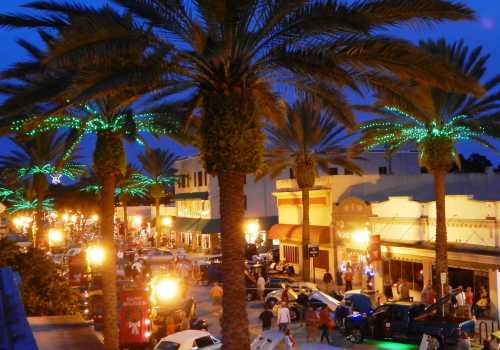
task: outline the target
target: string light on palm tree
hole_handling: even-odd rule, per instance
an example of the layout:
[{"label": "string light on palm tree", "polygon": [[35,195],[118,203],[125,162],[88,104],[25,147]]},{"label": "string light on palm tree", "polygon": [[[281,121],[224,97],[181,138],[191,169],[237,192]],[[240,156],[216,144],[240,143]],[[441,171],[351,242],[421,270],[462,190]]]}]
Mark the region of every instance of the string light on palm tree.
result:
[{"label": "string light on palm tree", "polygon": [[[23,195],[22,191],[16,191],[13,196],[9,197],[6,201],[9,203],[9,207],[7,208],[7,212],[12,213],[20,212],[25,211],[33,211],[38,209],[38,199],[30,199]],[[54,198],[45,198],[42,202],[42,210],[47,213],[52,211],[54,207]]]}]

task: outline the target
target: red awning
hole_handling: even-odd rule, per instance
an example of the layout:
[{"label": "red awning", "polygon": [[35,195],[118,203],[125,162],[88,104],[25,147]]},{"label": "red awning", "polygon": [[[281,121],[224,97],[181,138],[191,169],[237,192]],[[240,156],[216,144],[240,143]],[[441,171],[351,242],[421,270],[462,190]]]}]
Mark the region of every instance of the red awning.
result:
[{"label": "red awning", "polygon": [[[268,234],[268,239],[276,239],[288,241],[302,242],[302,225],[277,224],[272,226]],[[329,227],[325,226],[318,226],[310,225],[310,242],[314,244],[330,244],[330,238]]]}]

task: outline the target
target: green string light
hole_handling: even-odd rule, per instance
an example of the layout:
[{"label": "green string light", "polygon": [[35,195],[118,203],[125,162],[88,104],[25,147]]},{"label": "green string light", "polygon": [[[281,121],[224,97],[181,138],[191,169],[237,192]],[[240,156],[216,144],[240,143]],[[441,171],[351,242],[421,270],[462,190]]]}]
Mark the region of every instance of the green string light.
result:
[{"label": "green string light", "polygon": [[[13,196],[12,196],[6,200],[11,205],[6,209],[10,213],[15,213],[21,211],[38,210],[38,200],[36,199],[31,200],[26,198],[20,191],[16,191]],[[53,211],[54,205],[54,198],[47,198],[42,201],[42,211],[47,212]]]},{"label": "green string light", "polygon": [[65,164],[61,167],[57,167],[51,164],[46,164],[42,166],[34,165],[30,167],[23,167],[18,170],[18,175],[21,179],[27,176],[32,176],[36,174],[52,175],[56,174],[60,174],[67,177],[72,180],[79,176],[83,174],[85,166],[80,164],[70,162]]},{"label": "green string light", "polygon": [[459,123],[465,119],[470,118],[466,115],[458,115],[443,123],[438,123],[435,121],[426,124],[409,114],[394,106],[388,106],[384,108],[386,111],[409,121],[408,123],[385,121],[375,121],[366,123],[360,128],[370,133],[368,138],[363,139],[361,142],[367,150],[384,145],[389,146],[389,149],[395,149],[408,142],[413,141],[418,145],[423,143],[431,138],[448,138],[453,141],[464,141],[483,136],[485,133],[483,127],[476,130],[468,126]]}]

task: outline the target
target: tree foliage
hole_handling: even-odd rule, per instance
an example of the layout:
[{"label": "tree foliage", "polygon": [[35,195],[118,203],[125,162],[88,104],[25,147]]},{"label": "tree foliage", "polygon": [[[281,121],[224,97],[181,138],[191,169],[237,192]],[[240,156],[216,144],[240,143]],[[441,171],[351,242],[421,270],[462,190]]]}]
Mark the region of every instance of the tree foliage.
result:
[{"label": "tree foliage", "polygon": [[78,297],[75,291],[70,288],[67,280],[62,274],[62,270],[52,262],[45,252],[35,249],[30,249],[26,252],[21,251],[14,243],[5,238],[0,240],[0,267],[4,267],[8,266],[21,275],[21,295],[25,310],[28,316],[57,315],[66,315],[78,313]]}]

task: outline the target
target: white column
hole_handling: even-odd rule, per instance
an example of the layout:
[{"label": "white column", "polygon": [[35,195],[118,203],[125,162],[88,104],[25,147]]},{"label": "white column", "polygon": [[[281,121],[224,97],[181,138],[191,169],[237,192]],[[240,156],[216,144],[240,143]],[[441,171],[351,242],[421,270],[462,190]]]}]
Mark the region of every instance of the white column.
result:
[{"label": "white column", "polygon": [[425,260],[422,264],[423,268],[423,280],[425,286],[429,280],[430,281],[432,282],[432,263],[430,262],[425,262]]},{"label": "white column", "polygon": [[488,274],[489,276],[489,294],[491,306],[490,310],[491,316],[495,319],[500,319],[500,270],[489,270]]}]

